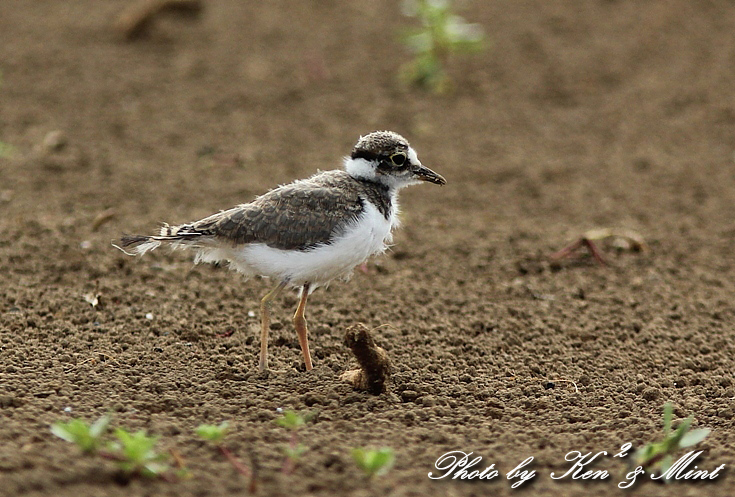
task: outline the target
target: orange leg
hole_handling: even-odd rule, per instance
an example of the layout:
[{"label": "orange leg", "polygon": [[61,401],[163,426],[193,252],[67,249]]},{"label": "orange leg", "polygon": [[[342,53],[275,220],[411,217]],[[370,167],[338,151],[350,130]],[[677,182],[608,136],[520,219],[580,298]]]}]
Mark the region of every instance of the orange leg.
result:
[{"label": "orange leg", "polygon": [[308,340],[308,332],[306,320],[304,315],[309,291],[309,285],[308,283],[303,286],[300,300],[293,318],[294,324],[304,358],[305,366],[307,371],[313,369]]},{"label": "orange leg", "polygon": [[286,285],[286,281],[282,282],[262,298],[260,306],[261,316],[261,344],[259,366],[259,371],[264,371],[268,369],[267,359],[268,343],[268,337],[270,326],[270,302],[277,297],[278,297]]}]

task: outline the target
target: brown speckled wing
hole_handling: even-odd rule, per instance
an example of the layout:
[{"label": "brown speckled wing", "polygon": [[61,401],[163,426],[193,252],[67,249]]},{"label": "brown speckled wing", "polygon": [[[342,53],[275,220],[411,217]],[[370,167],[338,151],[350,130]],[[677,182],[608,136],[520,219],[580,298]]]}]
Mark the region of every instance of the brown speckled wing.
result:
[{"label": "brown speckled wing", "polygon": [[274,248],[290,250],[296,249],[305,250],[319,244],[329,243],[331,235],[358,217],[363,209],[359,185],[352,178],[326,173],[310,179],[284,186],[271,191],[249,203],[227,210],[194,223],[180,227],[179,232],[193,231],[237,244],[254,243],[264,243]]}]

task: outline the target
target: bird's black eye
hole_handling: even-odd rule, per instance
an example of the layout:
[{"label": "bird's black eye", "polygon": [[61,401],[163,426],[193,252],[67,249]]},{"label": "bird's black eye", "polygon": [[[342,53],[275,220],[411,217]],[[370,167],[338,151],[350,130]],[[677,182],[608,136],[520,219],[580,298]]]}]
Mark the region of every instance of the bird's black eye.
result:
[{"label": "bird's black eye", "polygon": [[396,166],[401,166],[405,164],[407,158],[406,154],[405,154],[401,152],[393,154],[390,158],[392,163]]}]

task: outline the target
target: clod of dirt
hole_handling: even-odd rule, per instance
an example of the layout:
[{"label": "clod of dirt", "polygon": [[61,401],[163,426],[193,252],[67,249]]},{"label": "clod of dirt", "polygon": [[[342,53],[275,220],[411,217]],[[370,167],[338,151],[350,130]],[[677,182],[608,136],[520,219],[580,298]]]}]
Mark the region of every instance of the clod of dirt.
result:
[{"label": "clod of dirt", "polygon": [[368,328],[362,322],[347,328],[344,338],[344,342],[352,351],[359,363],[361,369],[346,371],[340,378],[351,384],[357,389],[364,390],[376,395],[384,392],[392,369],[390,361],[386,352],[383,348],[377,346]]},{"label": "clod of dirt", "polygon": [[200,0],[141,0],[130,6],[119,15],[114,24],[114,29],[122,35],[126,40],[132,40],[140,37],[146,34],[152,24],[154,18],[163,13],[170,12],[193,17],[199,14],[203,7],[203,2]]},{"label": "clod of dirt", "polygon": [[67,145],[68,141],[67,137],[63,132],[59,130],[55,130],[50,132],[46,134],[42,142],[42,146],[43,150],[47,153],[51,153],[60,151]]}]

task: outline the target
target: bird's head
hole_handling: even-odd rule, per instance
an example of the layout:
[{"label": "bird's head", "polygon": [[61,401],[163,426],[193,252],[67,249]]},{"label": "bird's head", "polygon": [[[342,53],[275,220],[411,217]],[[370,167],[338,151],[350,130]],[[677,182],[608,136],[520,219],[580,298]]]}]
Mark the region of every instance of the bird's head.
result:
[{"label": "bird's head", "polygon": [[446,180],[440,175],[421,164],[414,149],[410,146],[406,139],[396,133],[389,131],[376,131],[360,138],[356,144],[350,156],[345,159],[345,170],[354,177],[375,181],[397,189],[425,181],[440,185],[446,184]]}]

